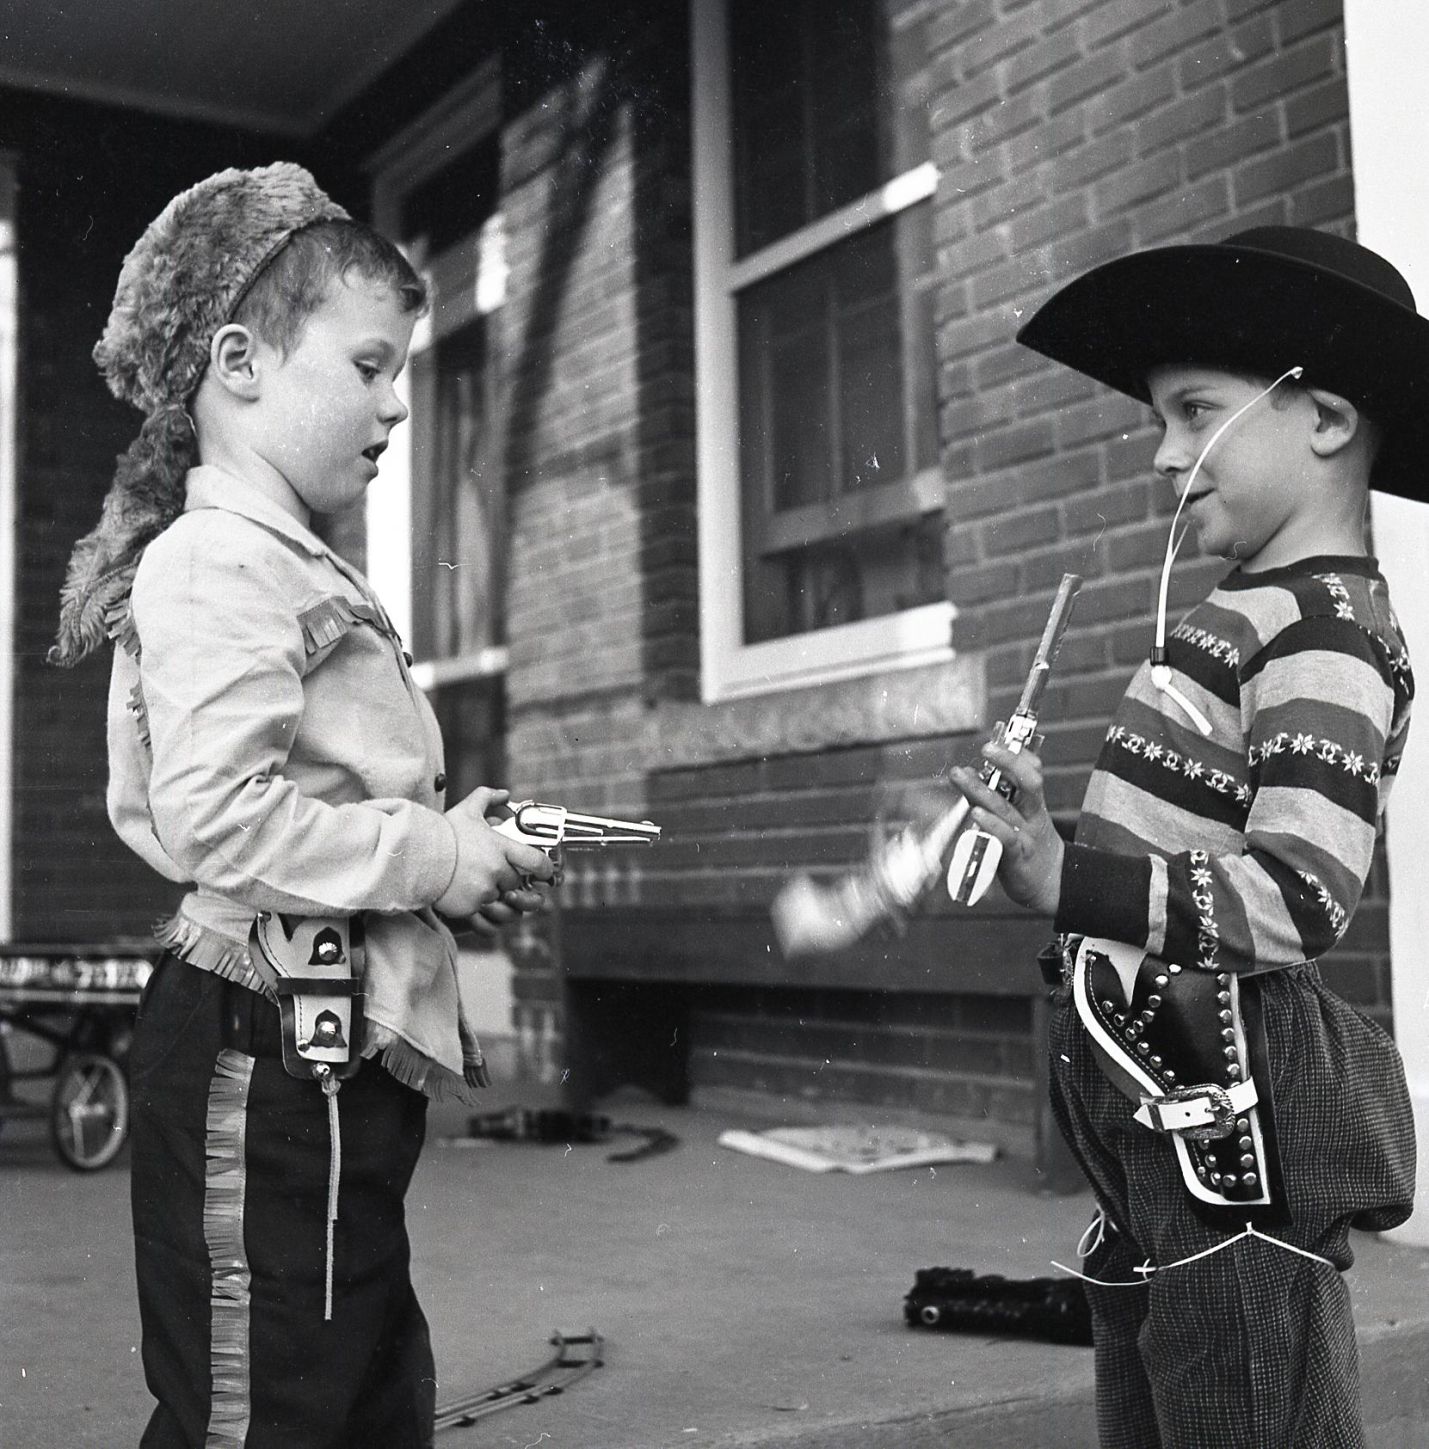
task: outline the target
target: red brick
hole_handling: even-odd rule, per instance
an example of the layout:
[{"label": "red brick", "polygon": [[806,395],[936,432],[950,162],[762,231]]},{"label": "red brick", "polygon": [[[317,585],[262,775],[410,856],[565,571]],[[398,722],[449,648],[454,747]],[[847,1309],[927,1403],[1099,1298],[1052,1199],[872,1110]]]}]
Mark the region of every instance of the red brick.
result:
[{"label": "red brick", "polygon": [[993,26],[998,16],[992,0],[966,0],[966,3],[943,7],[930,17],[928,24],[928,44],[930,53],[936,55],[956,44]]},{"label": "red brick", "polygon": [[1060,544],[1051,549],[1030,552],[1020,561],[1027,591],[1049,591],[1056,588],[1065,573],[1075,573],[1085,578],[1097,576],[1104,571],[1104,566],[1096,551],[1084,540]]},{"label": "red brick", "polygon": [[1297,225],[1321,227],[1348,223],[1354,216],[1354,190],[1352,178],[1347,172],[1299,188],[1290,200],[1292,222]]},{"label": "red brick", "polygon": [[1139,70],[1183,50],[1192,43],[1218,31],[1222,24],[1219,0],[1191,0],[1171,14],[1128,35],[1125,44],[1128,60]]},{"label": "red brick", "polygon": [[975,122],[999,100],[999,89],[995,72],[987,72],[969,81],[958,80],[954,85],[934,95],[931,102],[930,121],[935,134],[966,122]]},{"label": "red brick", "polygon": [[1281,144],[1283,140],[1282,121],[1279,111],[1272,106],[1264,110],[1242,118],[1208,136],[1196,139],[1187,146],[1185,158],[1186,176],[1193,181],[1207,172],[1231,166]]},{"label": "red brick", "polygon": [[1135,152],[1135,139],[1131,130],[1123,129],[1106,134],[1056,158],[1056,165],[1051,178],[1054,191],[1060,193],[1084,186],[1088,182],[1104,176],[1129,162]]},{"label": "red brick", "polygon": [[1138,218],[1139,240],[1144,244],[1168,243],[1185,236],[1188,232],[1199,231],[1227,216],[1230,210],[1230,185],[1227,176],[1215,175],[1193,186],[1146,206]]},{"label": "red brick", "polygon": [[1097,213],[1104,221],[1170,191],[1181,182],[1181,160],[1175,153],[1164,152],[1127,167],[1098,183],[1094,193]]},{"label": "red brick", "polygon": [[1085,117],[1081,109],[1076,109],[1044,121],[1040,126],[1008,141],[1004,149],[1009,173],[1016,177],[1043,160],[1053,162],[1082,143],[1086,137]]},{"label": "red brick", "polygon": [[972,146],[980,150],[1004,143],[1040,124],[1043,116],[1040,101],[1035,92],[1024,92],[1016,96],[1006,98],[991,106],[973,122]]},{"label": "red brick", "polygon": [[1075,449],[1087,443],[1117,436],[1139,426],[1144,418],[1144,406],[1124,396],[1103,389],[1088,401],[1062,410],[1057,420],[1057,438],[1060,449]]},{"label": "red brick", "polygon": [[1224,122],[1228,114],[1228,99],[1223,88],[1210,86],[1170,104],[1143,118],[1136,130],[1136,143],[1138,154],[1148,156],[1165,147],[1183,143]]},{"label": "red brick", "polygon": [[[1045,200],[1045,189],[1037,177],[1030,173],[1016,173],[994,188],[979,195],[970,205],[975,229],[979,231],[1013,217],[1022,210],[1039,205]],[[1006,242],[1004,238],[1002,255],[1006,255]]]},{"label": "red brick", "polygon": [[1171,64],[1164,64],[1150,71],[1129,76],[1118,85],[1108,89],[1086,103],[1085,110],[1089,131],[1094,135],[1139,118],[1171,101],[1176,93],[1176,83]]},{"label": "red brick", "polygon": [[1112,0],[1112,3],[1105,3],[1093,14],[1087,16],[1082,29],[1084,41],[1089,52],[1153,23],[1170,12],[1173,7],[1169,0],[1146,0],[1145,4],[1131,6]]},{"label": "red brick", "polygon": [[975,365],[974,374],[978,387],[989,390],[1000,387],[1011,380],[1020,379],[1039,368],[1039,361],[1037,356],[1013,341],[1015,322],[1009,319],[1007,335],[1009,339],[1005,345],[989,352]]},{"label": "red brick", "polygon": [[1342,124],[1348,120],[1348,96],[1346,79],[1341,75],[1335,75],[1288,99],[1283,105],[1287,134],[1294,139],[1307,132],[1324,126]]},{"label": "red brick", "polygon": [[974,567],[962,567],[949,571],[947,592],[949,599],[961,608],[1008,596],[1019,586],[1019,571],[1014,563],[1003,560]]},{"label": "red brick", "polygon": [[1040,18],[1034,10],[1029,10],[1012,20],[1004,18],[979,30],[976,34],[968,36],[961,47],[960,62],[964,78],[971,77],[1031,46],[1037,41],[1040,31]]},{"label": "red brick", "polygon": [[1100,489],[1091,494],[1068,499],[1063,505],[1064,525],[1068,534],[1073,537],[1086,533],[1102,533],[1117,526],[1146,519],[1149,506],[1149,484],[1140,481]]},{"label": "red brick", "polygon": [[1278,15],[1282,44],[1288,45],[1316,31],[1330,30],[1335,32],[1335,42],[1339,43],[1343,22],[1343,0],[1295,0],[1294,4],[1280,4]]},{"label": "red brick", "polygon": [[1017,251],[1023,251],[1070,231],[1083,229],[1088,221],[1088,201],[1084,193],[1074,193],[1030,211],[1024,211],[1010,222],[1008,229],[1012,248]]},{"label": "red brick", "polygon": [[1190,48],[1177,59],[1177,73],[1181,88],[1190,93],[1249,65],[1275,50],[1275,37],[1271,22],[1267,17],[1257,17],[1229,31],[1218,34],[1201,44]]},{"label": "red brick", "polygon": [[1231,96],[1233,107],[1240,112],[1255,109],[1266,103],[1285,99],[1294,92],[1321,80],[1334,71],[1337,46],[1332,37],[1322,36],[1306,42],[1291,50],[1279,53],[1231,80]]},{"label": "red brick", "polygon": [[986,524],[983,533],[984,552],[990,559],[1020,554],[1027,549],[1052,542],[1060,537],[1060,514],[1058,508],[1049,506],[1029,511],[1004,514]]},{"label": "red brick", "polygon": [[1034,420],[1000,430],[979,440],[977,447],[978,464],[986,473],[1049,454],[1053,447],[1053,429],[1048,420]]},{"label": "red brick", "polygon": [[1050,80],[1047,86],[1047,114],[1054,116],[1075,104],[1116,85],[1126,75],[1126,63],[1122,48],[1118,45],[1098,53],[1060,72]]},{"label": "red brick", "polygon": [[1002,75],[1005,88],[1010,95],[1038,81],[1043,80],[1074,62],[1081,53],[1080,39],[1074,29],[1069,28],[1044,39],[1028,48],[1005,64]]},{"label": "red brick", "polygon": [[1272,193],[1291,194],[1299,187],[1316,180],[1322,180],[1338,171],[1341,164],[1339,140],[1332,134],[1319,133],[1242,168],[1235,179],[1234,188],[1237,206],[1254,202]]}]

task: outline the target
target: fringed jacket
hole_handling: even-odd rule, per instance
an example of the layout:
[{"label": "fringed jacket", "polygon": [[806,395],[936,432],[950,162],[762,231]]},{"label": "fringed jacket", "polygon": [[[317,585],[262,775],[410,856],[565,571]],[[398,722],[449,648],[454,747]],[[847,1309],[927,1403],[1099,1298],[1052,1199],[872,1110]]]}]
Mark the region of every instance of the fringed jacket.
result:
[{"label": "fringed jacket", "polygon": [[476,1047],[460,1043],[456,955],[451,934],[429,909],[451,882],[456,866],[456,835],[443,815],[445,781],[441,738],[430,706],[411,677],[400,639],[364,580],[291,513],[247,480],[208,465],[188,474],[186,512],[144,550],[128,598],[111,612],[115,648],[108,709],[109,815],[121,838],[163,877],[193,886],[159,939],[186,960],[258,990],[265,988],[247,953],[250,925],[259,910],[305,915],[367,915],[368,1012],[387,1066],[437,1096],[447,1071],[461,1077]]}]

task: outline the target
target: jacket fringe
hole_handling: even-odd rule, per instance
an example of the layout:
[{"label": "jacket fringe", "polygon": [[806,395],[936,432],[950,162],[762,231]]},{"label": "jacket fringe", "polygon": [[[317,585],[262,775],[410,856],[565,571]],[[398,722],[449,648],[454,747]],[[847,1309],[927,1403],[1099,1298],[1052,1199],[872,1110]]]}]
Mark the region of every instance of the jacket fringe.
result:
[{"label": "jacket fringe", "polygon": [[379,612],[367,604],[355,602],[339,594],[323,598],[298,616],[298,622],[303,632],[306,652],[310,656],[336,643],[358,623],[367,624],[386,634],[385,621]]},{"label": "jacket fringe", "polygon": [[254,965],[246,947],[215,931],[190,920],[180,912],[168,920],[157,923],[153,934],[158,943],[189,964],[256,991],[270,999],[276,1000],[276,996]]},{"label": "jacket fringe", "polygon": [[476,1089],[490,1084],[484,1061],[467,1062],[463,1076],[459,1076],[438,1064],[389,1028],[368,1018],[366,1040],[362,1054],[367,1059],[378,1058],[385,1069],[406,1086],[421,1092],[434,1102],[456,1101],[466,1105],[477,1103]]},{"label": "jacket fringe", "polygon": [[136,560],[112,575],[112,587],[106,590],[107,597],[104,606],[104,626],[107,637],[132,657],[139,658],[140,644],[133,619],[132,600],[132,588],[138,564]]}]

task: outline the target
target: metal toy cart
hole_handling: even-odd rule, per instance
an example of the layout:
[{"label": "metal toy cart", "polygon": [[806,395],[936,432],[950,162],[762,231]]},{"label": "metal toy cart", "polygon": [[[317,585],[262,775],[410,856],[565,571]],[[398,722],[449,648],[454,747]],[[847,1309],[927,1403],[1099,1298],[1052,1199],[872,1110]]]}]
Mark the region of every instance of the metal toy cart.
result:
[{"label": "metal toy cart", "polygon": [[[100,1169],[115,1160],[130,1130],[127,1058],[140,994],[152,970],[157,949],[152,941],[119,941],[93,945],[0,943],[0,1125],[15,1119],[47,1119],[52,1144],[62,1161],[79,1172]],[[45,1103],[16,1092],[17,1084],[53,1078],[53,1087]],[[41,1043],[38,1053],[16,1039],[21,1035]]]}]

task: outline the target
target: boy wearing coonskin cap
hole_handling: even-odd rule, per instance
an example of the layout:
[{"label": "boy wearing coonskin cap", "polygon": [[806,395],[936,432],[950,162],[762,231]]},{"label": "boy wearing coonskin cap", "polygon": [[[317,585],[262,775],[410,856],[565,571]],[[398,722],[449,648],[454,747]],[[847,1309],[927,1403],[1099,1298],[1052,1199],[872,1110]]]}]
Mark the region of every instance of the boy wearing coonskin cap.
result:
[{"label": "boy wearing coonskin cap", "polygon": [[[1348,1228],[1391,1228],[1411,1213],[1415,1178],[1413,1122],[1401,1062],[1390,1038],[1324,986],[1315,961],[1345,933],[1362,892],[1409,727],[1413,685],[1407,651],[1365,531],[1369,487],[1426,500],[1422,467],[1429,435],[1429,329],[1400,273],[1369,249],[1315,230],[1267,226],[1212,243],[1144,250],[1094,269],[1055,293],[1018,333],[1022,343],[1150,405],[1162,433],[1154,465],[1180,496],[1163,567],[1155,637],[1106,735],[1071,842],[1063,842],[1046,811],[1039,760],[988,746],[986,753],[1019,787],[1010,803],[960,769],[974,819],[1004,844],[1000,878],[1014,900],[1053,916],[1058,930],[1050,1056],[1053,1109],[1099,1203],[1083,1264],[1095,1325],[1098,1423],[1104,1449],[1363,1444],[1354,1328],[1342,1272],[1352,1263]],[[1218,587],[1167,633],[1165,596],[1184,521],[1205,549],[1234,565]]]},{"label": "boy wearing coonskin cap", "polygon": [[419,1449],[432,1441],[435,1383],[427,1327],[411,1286],[403,1201],[423,1140],[426,1100],[485,1084],[485,1065],[463,1008],[448,917],[489,929],[539,906],[554,867],[542,851],[500,837],[485,820],[504,792],[482,789],[446,810],[441,737],[389,620],[364,578],[314,534],[311,517],[361,500],[406,409],[395,390],[426,290],[397,248],[333,203],[299,166],[221,171],[173,199],[128,255],[96,359],[113,391],[146,414],[139,436],[122,457],[97,528],[76,546],[62,598],[55,662],[70,666],[112,638],[108,807],[118,833],[156,872],[189,890],[159,937],[165,949],[145,993],[132,1050],[132,1199],[146,1379],[157,1403],[142,1440],[146,1449],[233,1444]]}]

